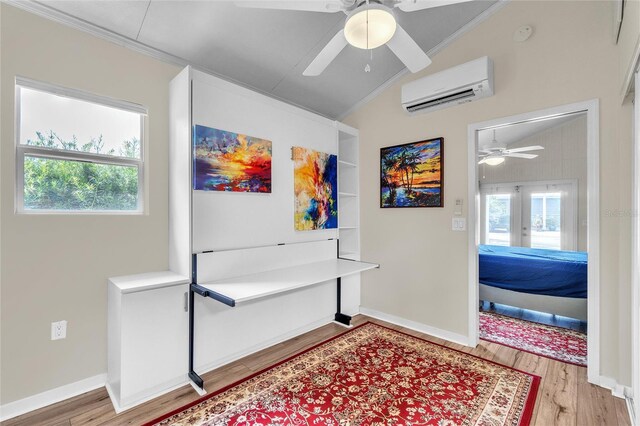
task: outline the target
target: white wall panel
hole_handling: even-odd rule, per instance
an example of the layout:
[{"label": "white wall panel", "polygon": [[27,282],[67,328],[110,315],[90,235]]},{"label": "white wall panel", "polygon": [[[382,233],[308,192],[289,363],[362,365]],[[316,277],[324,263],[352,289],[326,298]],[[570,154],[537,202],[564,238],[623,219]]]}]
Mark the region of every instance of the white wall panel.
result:
[{"label": "white wall panel", "polygon": [[193,191],[193,252],[237,248],[241,248],[281,243],[310,241],[337,237],[337,230],[294,231],[293,163],[291,159],[291,146],[301,146],[328,153],[337,154],[336,132],[333,122],[239,87],[225,83],[207,75],[194,73],[193,90],[193,124],[205,126],[266,139],[272,141],[272,193],[268,194],[203,191]]}]

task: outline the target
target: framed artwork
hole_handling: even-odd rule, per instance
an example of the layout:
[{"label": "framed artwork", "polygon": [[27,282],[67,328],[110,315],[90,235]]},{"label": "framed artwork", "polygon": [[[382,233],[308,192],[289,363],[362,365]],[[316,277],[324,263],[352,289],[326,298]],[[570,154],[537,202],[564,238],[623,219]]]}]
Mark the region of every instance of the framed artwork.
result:
[{"label": "framed artwork", "polygon": [[272,141],[203,126],[195,125],[193,132],[193,190],[243,192],[262,193],[271,193]]},{"label": "framed artwork", "polygon": [[381,148],[380,159],[380,208],[411,207],[443,207],[443,181],[444,175],[443,164],[443,137],[428,140],[389,147]]},{"label": "framed artwork", "polygon": [[338,224],[337,170],[337,156],[299,147],[292,147],[292,158],[294,162],[294,198],[295,202],[294,219],[294,230],[301,231],[337,228]]}]

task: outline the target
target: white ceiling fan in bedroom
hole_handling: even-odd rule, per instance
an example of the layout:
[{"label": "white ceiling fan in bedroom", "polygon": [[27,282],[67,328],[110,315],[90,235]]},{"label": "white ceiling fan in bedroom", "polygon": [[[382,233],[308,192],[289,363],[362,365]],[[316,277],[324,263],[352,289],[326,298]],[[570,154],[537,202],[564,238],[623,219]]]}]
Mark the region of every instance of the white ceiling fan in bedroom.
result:
[{"label": "white ceiling fan in bedroom", "polygon": [[479,154],[480,159],[477,164],[486,164],[492,166],[496,166],[503,163],[506,157],[529,159],[533,159],[537,157],[537,154],[526,154],[525,152],[545,149],[543,147],[538,145],[522,147],[510,149],[507,148],[506,144],[500,143],[496,140],[495,129],[493,131],[493,139],[489,145],[483,149],[479,149],[480,156]]},{"label": "white ceiling fan in bedroom", "polygon": [[427,67],[432,62],[429,57],[397,22],[394,9],[398,9],[404,12],[410,12],[463,2],[471,0],[305,0],[291,1],[269,0],[239,0],[235,3],[241,7],[288,10],[330,13],[342,12],[347,15],[344,28],[336,34],[303,72],[304,76],[316,76],[321,74],[326,68],[348,44],[357,48],[370,50],[386,44],[413,74]]}]

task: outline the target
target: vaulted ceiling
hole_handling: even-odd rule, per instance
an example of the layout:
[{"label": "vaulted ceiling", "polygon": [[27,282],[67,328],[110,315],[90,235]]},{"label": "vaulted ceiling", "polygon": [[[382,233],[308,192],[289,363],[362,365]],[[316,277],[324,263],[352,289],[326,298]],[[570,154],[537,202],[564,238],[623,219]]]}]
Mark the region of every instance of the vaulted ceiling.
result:
[{"label": "vaulted ceiling", "polygon": [[[370,52],[347,46],[319,77],[304,77],[302,72],[326,44],[344,24],[344,13],[321,13],[241,8],[230,1],[131,0],[84,0],[78,1],[50,0],[43,2],[17,1],[34,8],[46,16],[48,11],[59,20],[79,21],[81,27],[94,26],[102,30],[102,34],[115,34],[134,44],[142,45],[219,76],[331,118],[340,118],[373,92],[403,71],[405,67],[385,45]],[[425,52],[432,50],[489,9],[496,1],[477,0],[408,13],[397,12],[398,22],[416,41]],[[371,72],[364,72],[367,62],[371,67]]]}]

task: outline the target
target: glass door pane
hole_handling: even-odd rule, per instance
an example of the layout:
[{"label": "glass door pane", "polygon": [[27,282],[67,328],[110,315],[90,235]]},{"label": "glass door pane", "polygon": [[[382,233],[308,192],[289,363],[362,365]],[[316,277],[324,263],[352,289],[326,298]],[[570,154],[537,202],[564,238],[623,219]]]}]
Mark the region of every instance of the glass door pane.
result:
[{"label": "glass door pane", "polygon": [[486,220],[485,227],[485,244],[492,245],[511,246],[511,194],[486,194],[486,209],[485,216]]},{"label": "glass door pane", "polygon": [[562,246],[561,220],[562,216],[561,192],[533,192],[530,196],[531,207],[530,212],[530,247],[557,250],[561,250]]}]

